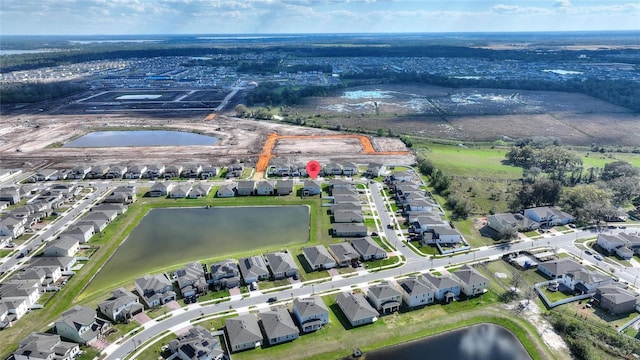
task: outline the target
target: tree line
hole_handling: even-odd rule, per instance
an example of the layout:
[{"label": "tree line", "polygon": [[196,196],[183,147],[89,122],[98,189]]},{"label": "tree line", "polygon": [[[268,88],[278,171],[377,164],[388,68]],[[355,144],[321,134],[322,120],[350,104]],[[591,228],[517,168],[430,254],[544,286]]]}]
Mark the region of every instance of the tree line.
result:
[{"label": "tree line", "polygon": [[49,82],[45,83],[41,82],[27,83],[3,83],[0,87],[0,103],[4,104],[23,103],[34,103],[63,97],[75,93],[87,90],[88,86],[72,82],[63,81],[61,82]]}]

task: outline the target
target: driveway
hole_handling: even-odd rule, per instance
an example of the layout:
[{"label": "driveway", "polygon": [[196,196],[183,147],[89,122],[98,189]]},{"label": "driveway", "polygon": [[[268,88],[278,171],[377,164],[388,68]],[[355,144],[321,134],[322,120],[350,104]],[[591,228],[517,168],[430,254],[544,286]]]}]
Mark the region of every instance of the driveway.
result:
[{"label": "driveway", "polygon": [[142,312],[133,316],[133,319],[137,322],[142,325],[152,320],[146,313]]},{"label": "driveway", "polygon": [[177,310],[181,308],[180,304],[177,301],[173,300],[175,301],[171,301],[165,304],[169,310]]}]

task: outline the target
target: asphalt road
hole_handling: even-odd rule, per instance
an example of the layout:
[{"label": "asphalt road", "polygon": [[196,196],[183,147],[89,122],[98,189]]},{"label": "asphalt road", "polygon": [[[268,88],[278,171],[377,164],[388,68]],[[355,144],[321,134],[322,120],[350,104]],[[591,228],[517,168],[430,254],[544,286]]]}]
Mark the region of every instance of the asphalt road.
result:
[{"label": "asphalt road", "polygon": [[60,231],[71,225],[74,219],[88,210],[99,199],[106,195],[110,188],[108,184],[99,184],[96,189],[85,198],[75,203],[69,210],[62,214],[51,224],[35,233],[35,236],[16,247],[22,253],[30,252],[19,260],[16,255],[8,259],[0,265],[0,270],[3,274],[0,281],[2,281],[9,276],[11,271],[16,270],[19,264],[27,263],[36,252],[38,248],[48,241],[54,239]]},{"label": "asphalt road", "polygon": [[[107,360],[123,358],[135,350],[139,346],[164,331],[189,326],[192,319],[235,310],[248,311],[249,307],[256,307],[260,309],[265,309],[272,305],[265,302],[272,297],[276,297],[281,301],[288,301],[296,297],[308,296],[316,293],[320,293],[350,290],[352,285],[364,284],[378,280],[389,279],[411,273],[427,271],[432,268],[436,268],[488,258],[499,258],[506,253],[542,247],[559,247],[578,256],[583,255],[582,251],[573,244],[575,240],[583,238],[591,238],[597,236],[595,232],[582,230],[569,234],[551,236],[539,240],[484,247],[472,252],[441,258],[422,257],[416,254],[403,244],[395,229],[389,229],[385,226],[395,219],[385,208],[385,200],[380,192],[382,185],[378,183],[371,183],[370,187],[371,191],[369,200],[378,212],[380,221],[377,226],[382,228],[389,242],[395,246],[407,259],[405,263],[398,267],[376,272],[359,272],[358,275],[345,278],[335,277],[330,281],[264,294],[244,298],[228,302],[202,306],[192,304],[189,308],[176,311],[171,318],[155,323],[150,324],[143,330],[137,333],[119,346],[113,346],[107,349]],[[619,278],[632,284],[635,276],[640,275],[640,269],[634,268],[630,270],[619,266],[614,272]],[[596,259],[587,259],[586,262],[591,262]],[[638,231],[630,228],[626,231]],[[600,262],[599,266],[604,265]]]}]

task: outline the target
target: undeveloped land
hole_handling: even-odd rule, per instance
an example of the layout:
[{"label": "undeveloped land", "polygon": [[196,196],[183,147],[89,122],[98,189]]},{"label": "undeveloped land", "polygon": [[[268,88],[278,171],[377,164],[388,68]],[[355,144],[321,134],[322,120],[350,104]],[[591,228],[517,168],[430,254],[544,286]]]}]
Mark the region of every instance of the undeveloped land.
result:
[{"label": "undeveloped land", "polygon": [[537,136],[553,136],[561,139],[565,144],[584,145],[611,145],[640,146],[640,139],[635,135],[640,133],[640,116],[626,109],[582,94],[538,91],[523,91],[499,89],[454,89],[431,86],[403,85],[373,85],[347,89],[339,96],[311,99],[306,105],[294,110],[305,113],[320,114],[321,118],[314,120],[329,125],[341,125],[343,129],[374,131],[381,128],[394,130],[399,133],[445,139],[491,141],[502,139],[514,139]]}]

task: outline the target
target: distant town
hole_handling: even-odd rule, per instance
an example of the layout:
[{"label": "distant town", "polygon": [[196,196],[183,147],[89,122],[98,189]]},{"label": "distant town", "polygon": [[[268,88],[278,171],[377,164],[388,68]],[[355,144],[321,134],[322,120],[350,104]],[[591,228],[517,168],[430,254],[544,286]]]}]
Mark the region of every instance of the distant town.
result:
[{"label": "distant town", "polygon": [[[346,38],[318,37],[250,39],[171,38],[135,43],[69,39],[46,43],[9,37],[1,56],[2,109],[0,131],[0,321],[3,359],[318,359],[383,358],[412,344],[430,349],[444,335],[458,341],[474,331],[505,332],[505,349],[495,345],[497,358],[604,359],[630,358],[640,353],[640,150],[637,94],[640,88],[637,48],[628,44],[628,34],[621,32],[607,49],[588,36],[576,45],[571,39],[548,41],[519,34],[494,42],[462,37],[450,41],[426,36],[420,45],[408,34],[371,39],[355,35]],[[486,338],[493,347],[499,336]]]}]

